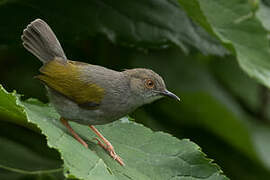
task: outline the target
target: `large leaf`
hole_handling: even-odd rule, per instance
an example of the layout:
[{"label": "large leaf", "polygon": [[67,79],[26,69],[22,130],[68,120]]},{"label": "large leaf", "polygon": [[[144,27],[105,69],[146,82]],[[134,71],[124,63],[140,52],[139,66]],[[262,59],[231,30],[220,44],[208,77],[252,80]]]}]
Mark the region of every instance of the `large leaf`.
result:
[{"label": "large leaf", "polygon": [[[148,48],[155,47],[163,48],[169,45],[174,44],[182,48],[187,51],[191,45],[206,54],[213,54],[224,55],[226,51],[215,38],[211,37],[205,30],[193,23],[179,6],[176,0],[169,1],[159,0],[116,1],[108,0],[95,0],[85,1],[79,0],[75,3],[72,1],[38,1],[30,0],[26,1],[18,0],[14,1],[8,0],[0,2],[0,41],[2,45],[13,43],[19,43],[13,39],[19,40],[22,31],[29,22],[36,18],[44,18],[54,29],[61,39],[67,39],[72,40],[85,39],[88,35],[93,36],[99,34],[104,34],[113,42],[124,45]],[[11,11],[13,15],[6,18]]]},{"label": "large leaf", "polygon": [[[60,153],[64,162],[65,171],[67,176],[72,177],[74,176],[83,179],[174,179],[187,179],[191,178],[196,179],[226,179],[216,165],[211,164],[209,160],[205,158],[197,145],[187,140],[179,140],[167,134],[160,132],[154,133],[149,129],[130,121],[126,118],[110,124],[97,127],[114,145],[120,156],[124,159],[126,166],[122,167],[115,162],[104,150],[97,145],[93,139],[94,136],[86,126],[82,126],[75,123],[71,123],[73,128],[89,143],[90,150],[85,148],[80,144],[71,136],[67,132],[58,120],[59,116],[52,107],[43,104],[35,100],[29,100],[26,102],[22,102],[13,94],[8,94],[1,86],[1,92],[5,94],[8,98],[9,103],[13,109],[20,109],[19,115],[23,119],[27,117],[28,121],[37,125],[47,137],[49,146],[57,149]],[[15,112],[10,111],[11,115]],[[0,99],[2,101],[7,101],[4,99]],[[4,110],[6,107],[1,106]]]},{"label": "large leaf", "polygon": [[[243,74],[239,75],[236,68],[229,66],[225,63],[221,64],[223,70],[231,68],[226,74],[222,70],[216,66],[216,71],[223,75],[224,80],[230,72],[234,79],[228,87],[233,89],[231,94],[219,84],[213,75],[209,72],[208,64],[204,62],[196,56],[185,56],[175,49],[162,52],[158,52],[145,55],[134,54],[134,66],[138,67],[142,66],[147,68],[151,67],[156,71],[163,75],[169,89],[174,89],[175,93],[181,97],[182,103],[164,101],[156,106],[156,111],[151,113],[152,117],[170,117],[165,120],[160,119],[163,127],[167,124],[172,124],[176,127],[182,127],[184,125],[202,129],[212,133],[240,152],[260,166],[262,164],[266,169],[270,170],[270,163],[269,159],[270,153],[268,140],[270,137],[270,127],[261,123],[255,121],[252,116],[245,111],[236,99],[232,95],[233,93],[243,99],[243,95],[238,95],[239,90],[243,90],[242,94],[255,96],[257,84],[253,82],[247,83],[248,77],[243,77]],[[253,109],[258,108],[258,102],[253,98],[245,97],[244,101]],[[241,79],[243,82],[242,86],[236,85],[234,80]],[[246,90],[244,89],[253,85],[255,89],[250,88]],[[235,60],[233,59],[226,59],[229,61]],[[236,87],[240,88],[236,91]],[[165,59],[167,61],[161,61]]]},{"label": "large leaf", "polygon": [[256,14],[258,18],[259,19],[260,19],[264,27],[269,31],[270,31],[270,18],[269,20],[270,12],[270,5],[269,1],[267,2],[266,0],[262,1],[264,0],[260,1],[259,8]]},{"label": "large leaf", "polygon": [[187,2],[183,0],[179,0],[180,3],[190,16],[208,31],[208,32],[213,33],[224,43],[233,48],[236,54],[238,62],[245,72],[270,88],[270,63],[269,59],[270,55],[269,50],[269,45],[267,39],[267,33],[257,18],[253,15],[253,10],[248,1],[236,0],[191,0]]}]

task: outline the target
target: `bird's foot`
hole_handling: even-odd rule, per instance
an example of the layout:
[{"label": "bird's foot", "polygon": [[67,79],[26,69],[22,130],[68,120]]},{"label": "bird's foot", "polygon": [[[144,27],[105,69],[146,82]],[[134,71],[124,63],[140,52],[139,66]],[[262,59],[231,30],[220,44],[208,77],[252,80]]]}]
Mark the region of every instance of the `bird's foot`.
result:
[{"label": "bird's foot", "polygon": [[123,161],[120,156],[118,156],[114,150],[114,148],[109,141],[105,141],[103,144],[98,138],[94,138],[98,141],[98,145],[99,145],[109,153],[111,157],[115,160],[122,166],[124,166],[125,165]]}]

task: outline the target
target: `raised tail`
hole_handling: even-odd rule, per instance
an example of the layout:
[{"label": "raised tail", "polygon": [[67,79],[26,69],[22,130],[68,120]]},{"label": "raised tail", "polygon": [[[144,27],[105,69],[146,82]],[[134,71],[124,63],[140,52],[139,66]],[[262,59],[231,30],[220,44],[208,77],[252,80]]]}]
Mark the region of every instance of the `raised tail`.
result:
[{"label": "raised tail", "polygon": [[61,58],[65,61],[67,59],[63,50],[59,42],[54,33],[51,29],[47,23],[40,19],[36,19],[27,26],[24,30],[22,35],[21,38],[23,42],[23,46],[40,60],[44,63],[48,62],[56,58],[56,57]]}]

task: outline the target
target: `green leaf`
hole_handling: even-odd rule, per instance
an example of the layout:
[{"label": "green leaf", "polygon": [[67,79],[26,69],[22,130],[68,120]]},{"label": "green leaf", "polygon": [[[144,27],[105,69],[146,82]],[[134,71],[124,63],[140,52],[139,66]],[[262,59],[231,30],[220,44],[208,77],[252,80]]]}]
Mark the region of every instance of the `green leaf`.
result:
[{"label": "green leaf", "polygon": [[[108,0],[96,0],[84,1],[80,0],[75,3],[71,1],[53,1],[51,0],[38,2],[33,0],[26,1],[18,0],[14,1],[8,0],[0,3],[0,23],[1,31],[0,40],[1,44],[19,43],[19,37],[26,25],[32,20],[39,17],[47,21],[53,28],[60,39],[68,39],[72,40],[85,39],[89,36],[95,36],[99,34],[104,34],[114,43],[142,48],[163,48],[173,44],[178,46],[187,52],[190,45],[207,54],[225,55],[227,52],[217,40],[209,35],[206,31],[192,22],[181,8],[176,0],[167,1],[161,0],[114,1]],[[15,16],[6,17],[9,12],[13,12]]]},{"label": "green leaf", "polygon": [[23,120],[27,117],[28,121],[37,125],[46,136],[50,147],[57,149],[59,151],[64,162],[65,172],[68,177],[73,177],[85,179],[163,179],[228,179],[221,174],[221,170],[216,165],[211,163],[204,155],[198,146],[188,140],[179,140],[166,133],[158,132],[153,132],[149,129],[130,121],[126,117],[120,120],[110,124],[97,127],[111,142],[119,154],[124,160],[127,166],[123,167],[116,162],[100,147],[96,143],[93,139],[94,135],[87,126],[83,126],[75,123],[71,123],[72,127],[88,142],[90,149],[86,149],[71,136],[67,132],[59,121],[59,116],[51,106],[45,105],[35,100],[29,100],[26,102],[21,102],[16,95],[8,93],[1,87],[1,92],[7,96],[9,100],[9,104],[15,109],[20,109],[20,115]]},{"label": "green leaf", "polygon": [[256,14],[256,15],[258,18],[262,23],[265,29],[268,29],[266,30],[270,31],[270,18],[269,20],[270,12],[270,3],[267,3],[267,1],[260,1],[259,8]]},{"label": "green leaf", "polygon": [[[202,129],[218,137],[253,161],[259,166],[263,165],[269,172],[270,168],[270,146],[268,142],[270,138],[270,126],[258,122],[244,110],[236,99],[223,88],[224,84],[217,83],[216,75],[213,75],[209,69],[209,64],[199,56],[186,56],[182,54],[176,49],[172,49],[167,51],[152,53],[148,55],[134,54],[133,61],[135,67],[143,66],[147,68],[150,67],[164,76],[168,89],[176,93],[181,98],[182,103],[164,101],[153,108],[156,108],[155,113],[151,113],[151,117],[167,117],[166,121],[160,120],[163,124],[161,125],[171,124],[175,127],[182,127],[185,125],[190,127]],[[240,70],[236,68],[227,67],[230,71],[223,73],[228,63],[222,63],[223,69],[217,67],[216,70],[224,76],[229,74],[235,79],[247,80],[243,76],[235,77],[238,75],[235,71]],[[251,85],[257,85],[254,82],[249,84],[243,82],[242,87],[238,84],[237,88],[243,88],[243,91]],[[246,95],[256,93],[256,89],[249,89],[241,93]],[[257,102],[253,99],[247,99],[251,107],[257,107]],[[230,82],[231,87],[235,88],[234,82]],[[234,59],[226,59],[231,62]],[[238,89],[237,93],[242,90]]]},{"label": "green leaf", "polygon": [[[253,77],[266,86],[270,87],[270,80],[269,82],[270,75],[269,46],[267,38],[267,33],[259,21],[254,15],[252,7],[247,1],[237,0],[192,0],[188,3],[182,0],[179,0],[179,2],[193,19],[206,29],[210,33],[214,32],[217,37],[230,48],[232,47],[235,52],[238,61],[242,69],[252,77]],[[196,10],[194,10],[192,4],[195,4]],[[198,20],[198,16],[205,17]]]}]

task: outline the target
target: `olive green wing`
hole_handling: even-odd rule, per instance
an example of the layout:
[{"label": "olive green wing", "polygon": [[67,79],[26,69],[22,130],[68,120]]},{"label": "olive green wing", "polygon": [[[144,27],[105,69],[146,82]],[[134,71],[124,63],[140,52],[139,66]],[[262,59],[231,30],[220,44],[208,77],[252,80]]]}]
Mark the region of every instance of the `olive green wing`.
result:
[{"label": "olive green wing", "polygon": [[43,66],[40,70],[41,74],[36,77],[43,82],[49,87],[54,90],[58,92],[69,99],[75,102],[79,105],[84,108],[91,109],[96,109],[99,105],[104,96],[104,89],[100,87],[96,84],[87,82],[83,82],[81,78],[81,72],[79,68],[86,65],[89,66],[88,64],[72,61],[63,62],[63,61],[56,59],[49,62]]}]

